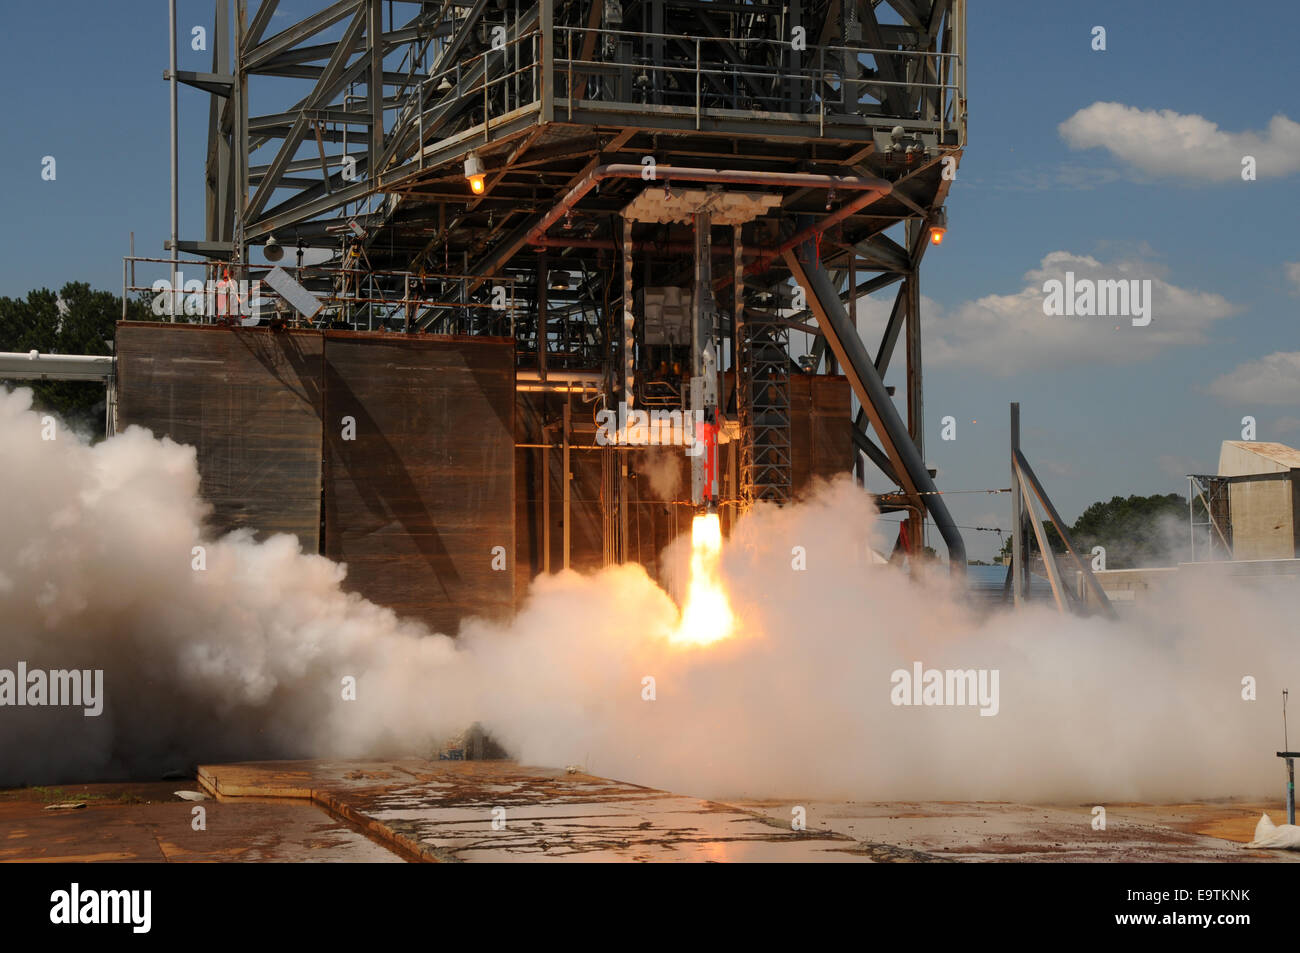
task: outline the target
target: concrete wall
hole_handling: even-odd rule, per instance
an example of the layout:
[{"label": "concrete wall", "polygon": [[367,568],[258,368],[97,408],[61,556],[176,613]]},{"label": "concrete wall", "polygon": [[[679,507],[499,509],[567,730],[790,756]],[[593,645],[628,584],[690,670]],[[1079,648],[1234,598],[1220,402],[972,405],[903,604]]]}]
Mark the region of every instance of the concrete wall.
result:
[{"label": "concrete wall", "polygon": [[1231,583],[1235,585],[1274,584],[1300,585],[1300,559],[1227,560],[1212,562],[1182,563],[1175,567],[1166,567],[1124,570],[1111,570],[1094,573],[1117,611],[1143,603],[1161,588],[1174,582],[1191,578],[1198,587],[1212,587]]},{"label": "concrete wall", "polygon": [[1250,477],[1237,477],[1229,487],[1230,510],[1232,525],[1233,556],[1237,559],[1289,559],[1297,556],[1297,529],[1295,515],[1296,483],[1288,472]]}]

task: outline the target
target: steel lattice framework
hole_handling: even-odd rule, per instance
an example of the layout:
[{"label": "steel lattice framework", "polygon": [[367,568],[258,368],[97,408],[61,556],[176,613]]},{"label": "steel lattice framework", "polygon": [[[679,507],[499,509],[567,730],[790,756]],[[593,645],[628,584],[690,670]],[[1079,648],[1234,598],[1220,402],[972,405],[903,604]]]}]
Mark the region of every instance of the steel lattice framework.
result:
[{"label": "steel lattice framework", "polygon": [[[853,430],[859,448],[897,487],[880,502],[910,513],[917,540],[927,510],[943,534],[954,562],[965,563],[961,541],[924,465],[919,269],[966,143],[965,0],[801,0],[727,3],[702,0],[432,0],[428,2],[338,0],[284,26],[278,0],[216,0],[212,73],[178,73],[179,80],[212,93],[206,166],[207,214],[204,240],[180,242],[180,249],[250,268],[249,251],[274,235],[280,243],[339,248],[342,224],[354,222],[352,258],[379,275],[468,275],[455,291],[464,305],[483,305],[500,275],[521,289],[512,317],[522,365],[546,374],[575,369],[602,370],[611,393],[621,386],[622,210],[645,188],[715,187],[698,182],[701,169],[750,176],[743,188],[777,196],[771,213],[735,229],[743,265],[719,270],[713,283],[725,333],[743,362],[728,411],[757,427],[778,410],[757,402],[777,390],[754,383],[783,362],[785,375],[808,372],[790,360],[778,327],[815,333],[812,365],[846,373],[861,406]],[[637,288],[684,285],[691,270],[691,233],[671,222],[638,222],[633,233]],[[891,315],[874,353],[866,351],[846,304],[888,288],[895,294]],[[793,281],[806,293],[806,309],[782,313],[735,340],[745,299],[778,294]],[[906,343],[905,420],[881,384],[900,338]],[[463,166],[472,155],[486,170],[482,194],[469,190]],[[411,326],[436,329],[446,313],[428,307]],[[608,169],[652,163],[649,177],[612,175]],[[853,182],[887,181],[888,190],[858,191]],[[376,295],[401,293],[376,278]],[[755,482],[763,460],[751,454],[751,478]]]}]

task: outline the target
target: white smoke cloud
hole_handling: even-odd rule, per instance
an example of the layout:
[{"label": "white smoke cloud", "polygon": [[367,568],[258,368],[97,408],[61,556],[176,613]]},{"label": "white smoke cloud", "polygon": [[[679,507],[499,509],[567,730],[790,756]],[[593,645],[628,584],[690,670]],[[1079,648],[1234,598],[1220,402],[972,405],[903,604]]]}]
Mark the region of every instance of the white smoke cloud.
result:
[{"label": "white smoke cloud", "polygon": [[[1276,788],[1276,690],[1300,672],[1289,640],[1298,600],[1203,586],[1188,587],[1119,624],[1063,617],[1043,608],[982,618],[955,596],[942,574],[911,582],[893,568],[871,565],[868,544],[879,531],[869,500],[846,479],[827,486],[804,505],[759,509],[739,522],[723,554],[723,575],[740,622],[739,635],[709,647],[673,646],[678,607],[638,566],[623,566],[587,577],[568,572],[539,580],[512,624],[470,621],[452,641],[338,589],[344,569],[280,536],[259,544],[242,534],[203,540],[194,451],[135,429],[92,448],[68,434],[43,442],[28,390],[0,394],[0,526],[0,667],[103,668],[107,701],[99,719],[68,710],[0,708],[0,783],[85,780],[122,772],[145,778],[172,767],[208,760],[417,753],[477,720],[525,764],[585,764],[594,773],[696,795],[773,797],[1099,799],[1256,795]],[[937,669],[998,669],[999,714],[982,718],[975,708],[897,707],[890,703],[891,673],[916,661]],[[1242,702],[1240,679],[1259,678],[1259,702]],[[357,701],[342,701],[340,679],[357,678]],[[195,545],[207,547],[207,571],[190,568]],[[806,551],[806,571],[791,568],[796,545]],[[647,675],[655,680],[655,700],[643,700]]]},{"label": "white smoke cloud", "polygon": [[1168,110],[1148,110],[1113,102],[1096,102],[1072,115],[1058,126],[1062,138],[1074,149],[1103,148],[1119,159],[1151,175],[1213,182],[1240,181],[1243,156],[1252,156],[1258,161],[1257,173],[1260,178],[1282,178],[1300,170],[1300,124],[1280,114],[1273,117],[1264,131],[1226,132],[1205,117]]}]

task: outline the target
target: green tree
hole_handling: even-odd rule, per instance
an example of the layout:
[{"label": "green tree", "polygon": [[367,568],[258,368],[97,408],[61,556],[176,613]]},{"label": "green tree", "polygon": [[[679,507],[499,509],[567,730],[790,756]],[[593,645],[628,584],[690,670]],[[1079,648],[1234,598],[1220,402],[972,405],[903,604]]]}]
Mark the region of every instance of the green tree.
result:
[{"label": "green tree", "polygon": [[1146,496],[1113,497],[1109,502],[1095,502],[1082,513],[1071,530],[1076,545],[1086,552],[1098,544],[1106,549],[1106,568],[1121,569],[1166,562],[1177,541],[1170,537],[1176,528],[1185,529],[1187,518],[1187,501],[1177,493]]},{"label": "green tree", "polygon": [[[1099,501],[1089,506],[1068,530],[1074,543],[1081,555],[1090,553],[1093,547],[1099,545],[1106,550],[1107,569],[1122,569],[1167,562],[1178,543],[1171,535],[1184,526],[1187,518],[1187,503],[1180,495],[1171,493],[1146,496],[1113,497],[1110,501]],[[1043,521],[1050,547],[1057,553],[1065,553],[1064,543],[1050,521]],[[1011,555],[1012,541],[1008,534],[1001,551],[1004,560]]]},{"label": "green tree", "polygon": [[[111,354],[116,322],[122,315],[122,299],[110,292],[94,290],[85,282],[68,282],[57,293],[45,288],[30,291],[26,298],[0,297],[0,350],[15,352],[39,351],[43,353],[105,355]],[[102,426],[106,388],[98,382],[66,381],[28,381],[10,383],[33,388],[36,408],[57,414],[69,422],[93,431]],[[145,303],[138,299],[128,301],[127,314],[129,320],[156,320]]]}]

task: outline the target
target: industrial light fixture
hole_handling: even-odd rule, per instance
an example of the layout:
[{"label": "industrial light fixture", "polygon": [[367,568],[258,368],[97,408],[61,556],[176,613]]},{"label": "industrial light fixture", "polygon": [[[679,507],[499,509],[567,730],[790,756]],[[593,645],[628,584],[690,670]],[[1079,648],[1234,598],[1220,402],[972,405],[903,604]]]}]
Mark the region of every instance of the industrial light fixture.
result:
[{"label": "industrial light fixture", "polygon": [[938,245],[942,244],[947,228],[947,218],[945,208],[942,207],[932,210],[929,220],[929,231],[931,244]]},{"label": "industrial light fixture", "polygon": [[444,94],[452,90],[452,85],[447,77],[443,76],[439,84],[437,85],[436,90],[439,94]]},{"label": "industrial light fixture", "polygon": [[832,186],[828,191],[825,208],[829,211],[836,198],[836,192],[834,187]]},{"label": "industrial light fixture", "polygon": [[550,290],[565,291],[569,290],[569,277],[567,272],[559,271],[553,272],[549,286]]},{"label": "industrial light fixture", "polygon": [[474,152],[470,152],[464,163],[464,174],[470,185],[472,192],[477,195],[483,194],[485,187],[485,171],[481,158]]},{"label": "industrial light fixture", "polygon": [[278,262],[284,257],[284,250],[272,233],[263,247],[263,254],[267,261],[272,262]]}]

